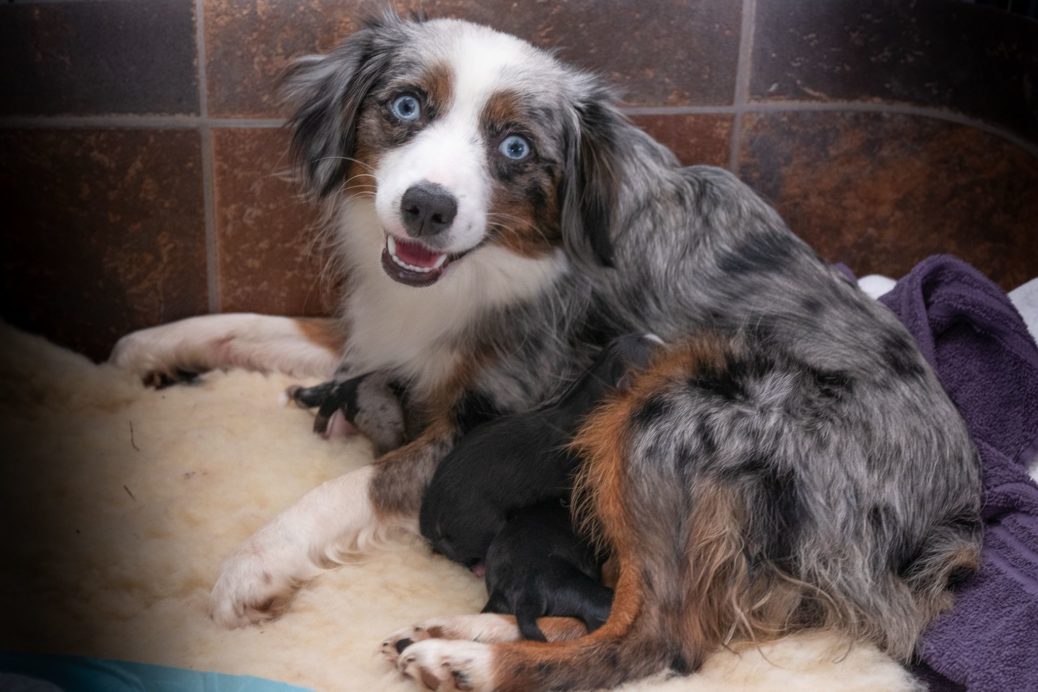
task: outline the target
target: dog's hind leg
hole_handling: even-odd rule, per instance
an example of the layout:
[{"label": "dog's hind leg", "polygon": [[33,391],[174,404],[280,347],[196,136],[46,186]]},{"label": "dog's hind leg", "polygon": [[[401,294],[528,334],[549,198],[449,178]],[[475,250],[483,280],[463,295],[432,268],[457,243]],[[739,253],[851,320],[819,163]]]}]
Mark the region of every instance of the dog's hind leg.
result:
[{"label": "dog's hind leg", "polygon": [[199,316],[134,332],[121,338],[113,349],[108,362],[137,374],[146,384],[157,385],[183,379],[183,375],[217,369],[240,368],[265,372],[279,372],[298,377],[330,378],[339,363],[346,337],[334,319],[294,318],[239,313]]}]

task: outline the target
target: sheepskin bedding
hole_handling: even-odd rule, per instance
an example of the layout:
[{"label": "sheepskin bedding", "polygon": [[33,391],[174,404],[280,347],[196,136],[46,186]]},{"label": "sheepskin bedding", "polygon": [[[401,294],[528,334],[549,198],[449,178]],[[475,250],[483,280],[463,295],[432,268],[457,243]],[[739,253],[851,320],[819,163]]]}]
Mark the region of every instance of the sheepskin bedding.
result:
[{"label": "sheepskin bedding", "polygon": [[[245,372],[211,373],[195,385],[148,391],[130,376],[0,324],[0,414],[5,451],[0,478],[0,520],[3,528],[0,580],[0,649],[86,655],[269,678],[322,690],[415,690],[375,653],[379,643],[388,633],[431,616],[478,612],[486,595],[481,582],[462,568],[430,554],[417,539],[387,546],[363,562],[329,572],[301,591],[281,620],[232,632],[216,626],[206,615],[207,595],[222,558],[253,531],[319,482],[371,462],[371,447],[362,439],[324,441],[310,432],[311,413],[280,405],[279,396],[293,380]],[[902,690],[914,685],[900,667],[870,646],[847,647],[837,640],[815,635],[787,639],[759,649],[717,652],[694,677],[646,680],[624,688],[641,690]]]}]

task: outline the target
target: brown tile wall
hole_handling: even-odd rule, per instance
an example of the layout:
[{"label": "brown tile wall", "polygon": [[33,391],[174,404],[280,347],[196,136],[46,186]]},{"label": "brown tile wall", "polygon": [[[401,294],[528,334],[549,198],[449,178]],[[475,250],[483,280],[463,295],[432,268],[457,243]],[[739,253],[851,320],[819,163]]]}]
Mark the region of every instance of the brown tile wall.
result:
[{"label": "brown tile wall", "polygon": [[[1000,12],[950,0],[826,0],[397,0],[397,8],[479,21],[558,50],[563,58],[602,73],[618,87],[633,120],[673,149],[682,161],[731,167],[777,206],[793,228],[832,260],[844,261],[858,272],[902,273],[929,253],[953,251],[1009,288],[1038,274],[1038,92],[1038,23]],[[286,178],[285,136],[272,85],[288,58],[327,50],[356,27],[357,17],[382,3],[323,0],[158,0],[142,4],[122,0],[15,2],[0,7],[0,147],[2,306],[4,319],[101,358],[121,332],[187,315],[227,309],[317,315],[333,309],[335,293],[316,231],[316,215]]]}]

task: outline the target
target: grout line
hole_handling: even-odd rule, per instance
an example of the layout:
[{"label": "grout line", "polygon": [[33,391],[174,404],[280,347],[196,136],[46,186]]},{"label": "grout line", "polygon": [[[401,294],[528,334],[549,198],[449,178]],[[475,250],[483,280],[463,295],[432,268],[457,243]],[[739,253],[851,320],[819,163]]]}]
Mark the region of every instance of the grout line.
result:
[{"label": "grout line", "polygon": [[209,312],[214,313],[220,310],[219,248],[216,229],[215,212],[215,194],[214,155],[212,131],[208,116],[208,104],[204,0],[195,0],[196,40],[196,56],[198,67],[199,129],[202,151],[202,176],[205,230],[206,258],[206,280]]},{"label": "grout line", "polygon": [[742,141],[742,127],[745,107],[749,99],[749,85],[752,68],[752,47],[755,24],[756,0],[743,0],[738,58],[737,62],[734,101],[734,115],[730,137],[730,146],[728,168],[733,174],[738,174],[738,166]]},{"label": "grout line", "polygon": [[650,115],[674,115],[697,114],[730,114],[736,112],[735,106],[729,106],[720,105],[716,106],[620,106],[621,112],[629,116]]},{"label": "grout line", "polygon": [[207,124],[211,127],[216,128],[254,128],[258,129],[269,128],[281,128],[288,122],[284,119],[272,118],[267,119],[261,118],[212,118],[207,120]]},{"label": "grout line", "polygon": [[745,112],[774,113],[825,112],[874,113],[913,116],[943,121],[965,126],[982,131],[1008,141],[1034,156],[1038,158],[1038,141],[1032,141],[1005,129],[971,117],[948,110],[903,104],[852,102],[775,101],[777,102],[753,102],[746,104]]},{"label": "grout line", "polygon": [[97,128],[144,129],[193,129],[199,126],[201,119],[194,115],[187,116],[169,115],[165,116],[133,115],[109,115],[105,116],[70,116],[0,117],[0,129],[36,129],[47,128],[52,129]]},{"label": "grout line", "polygon": [[51,128],[56,129],[79,128],[160,129],[192,129],[204,126],[212,128],[280,128],[286,123],[286,119],[270,118],[211,118],[192,115],[105,115],[101,116],[36,116],[28,117],[18,116],[0,117],[0,129],[30,129]]},{"label": "grout line", "polygon": [[[921,117],[949,122],[974,128],[1008,141],[1038,158],[1038,141],[1033,142],[996,125],[945,109],[883,102],[830,102],[783,100],[779,101],[749,101],[740,106],[633,106],[620,108],[626,115],[664,115],[735,114],[736,118],[747,113],[847,112],[884,113]],[[9,129],[203,129],[209,130],[230,128],[253,129],[270,129],[283,127],[286,120],[273,118],[205,118],[197,116],[177,116],[118,115],[114,116],[16,116],[0,117],[0,130]]]}]

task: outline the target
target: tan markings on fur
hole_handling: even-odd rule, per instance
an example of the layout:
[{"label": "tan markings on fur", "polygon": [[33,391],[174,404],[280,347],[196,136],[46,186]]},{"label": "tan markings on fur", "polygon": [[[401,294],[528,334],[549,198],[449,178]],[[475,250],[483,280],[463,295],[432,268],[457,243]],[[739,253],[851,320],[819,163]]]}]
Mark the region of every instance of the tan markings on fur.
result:
[{"label": "tan markings on fur", "polygon": [[[353,156],[347,168],[347,176],[344,185],[344,192],[349,195],[359,197],[374,197],[378,189],[377,180],[373,174],[379,165],[381,149],[371,143],[373,141],[364,135],[355,147]],[[365,121],[371,116],[362,116],[361,122],[357,127],[364,127]]]},{"label": "tan markings on fur", "polygon": [[601,569],[602,577],[602,584],[610,588],[614,589],[619,577],[619,563],[615,555],[609,555],[603,564]]},{"label": "tan markings on fur", "polygon": [[432,421],[417,439],[384,455],[376,461],[376,472],[371,482],[370,495],[374,511],[380,521],[387,522],[394,518],[416,516],[421,504],[422,496],[439,462],[448,452],[456,437],[456,428],[447,417],[441,415]]},{"label": "tan markings on fur", "polygon": [[336,355],[340,355],[345,345],[346,337],[336,320],[317,318],[296,318],[296,324],[306,339]]},{"label": "tan markings on fur", "polygon": [[347,167],[347,175],[344,185],[344,192],[352,196],[373,198],[378,191],[377,180],[374,174],[380,162],[384,148],[381,118],[376,106],[368,106],[361,113],[357,122],[358,135],[352,158]]},{"label": "tan markings on fur", "polygon": [[423,492],[431,480],[439,461],[447,454],[457,438],[459,430],[454,415],[455,408],[477,375],[494,357],[488,349],[479,349],[467,357],[460,359],[458,366],[432,394],[426,403],[428,424],[416,440],[386,454],[376,461],[377,469],[371,488],[371,499],[377,515],[382,519],[398,516],[413,517],[419,512]]},{"label": "tan markings on fur", "polygon": [[[538,258],[545,257],[561,244],[561,234],[557,226],[542,222],[543,214],[538,213],[526,200],[516,195],[515,191],[507,189],[503,183],[495,182],[491,203],[490,221],[496,243],[518,255],[530,258]],[[554,211],[556,204],[554,192],[548,195],[548,206]]]},{"label": "tan markings on fur", "polygon": [[566,641],[574,640],[587,635],[588,631],[584,623],[575,617],[539,617],[537,621],[538,626],[549,642]]},{"label": "tan markings on fur", "polygon": [[[544,257],[561,244],[561,230],[558,224],[557,183],[543,166],[528,166],[514,172],[510,171],[506,180],[495,177],[488,220],[494,242],[518,255],[531,258]],[[491,157],[498,156],[496,149],[504,137],[514,132],[527,116],[522,105],[522,98],[512,90],[498,91],[488,99],[481,114],[482,129],[486,133],[488,152]],[[532,191],[538,192],[541,198],[531,199]]]},{"label": "tan markings on fur", "polygon": [[453,78],[451,69],[446,63],[438,63],[430,66],[418,80],[418,85],[425,91],[428,104],[437,112],[441,114],[450,109],[453,98]]},{"label": "tan markings on fur", "polygon": [[594,514],[599,540],[610,548],[618,566],[613,605],[607,622],[595,632],[575,640],[551,644],[525,642],[495,646],[493,661],[493,677],[497,690],[502,692],[548,687],[552,685],[551,666],[558,665],[570,668],[597,665],[603,657],[610,656],[620,641],[634,643],[645,636],[638,630],[647,623],[640,622],[646,599],[641,573],[642,569],[625,514],[623,479],[624,454],[632,397],[622,396],[610,400],[590,417],[572,445],[586,457],[578,484],[580,499]]},{"label": "tan markings on fur", "polygon": [[794,617],[802,598],[796,584],[780,580],[765,567],[756,574],[752,573],[744,552],[746,509],[730,488],[718,483],[700,481],[693,490],[691,528],[688,543],[686,573],[681,576],[686,599],[682,611],[686,660],[697,668],[707,654],[734,641],[749,640],[759,642],[776,638],[789,632],[795,626]]},{"label": "tan markings on fur", "polygon": [[628,516],[626,461],[632,412],[656,391],[685,382],[698,369],[723,367],[730,345],[721,339],[704,336],[668,349],[634,379],[630,388],[604,404],[588,418],[572,445],[585,458],[575,491],[582,518],[593,523],[598,541],[610,550],[620,566],[613,607],[606,625],[587,636],[569,643],[549,645],[526,642],[495,647],[493,679],[499,690],[518,690],[539,687],[590,685],[580,671],[595,670],[594,684],[610,684],[666,666],[678,652],[688,668],[697,668],[707,654],[737,638],[767,640],[787,631],[800,601],[798,586],[767,576],[760,581],[752,578],[742,550],[746,511],[733,490],[721,484],[705,483],[695,489],[683,562],[677,574],[666,572],[656,557],[644,554],[636,531],[637,517]]},{"label": "tan markings on fur", "polygon": [[[549,642],[574,640],[588,634],[587,628],[582,621],[576,618],[568,617],[549,616],[536,619],[538,626]],[[426,632],[430,638],[461,639],[469,639],[472,632],[448,626],[434,626],[426,628]],[[516,617],[512,615],[495,615],[504,623],[511,625],[515,629],[512,637],[501,641],[513,641],[520,638]],[[486,639],[481,636],[476,638],[477,641],[493,641],[493,639]]]},{"label": "tan markings on fur", "polygon": [[980,551],[978,547],[972,544],[964,543],[949,554],[941,556],[941,564],[939,568],[942,577],[928,581],[934,585],[933,592],[924,594],[922,601],[923,607],[922,617],[926,623],[954,604],[954,594],[951,590],[944,588],[950,578],[955,572],[962,571],[973,573],[980,568]]},{"label": "tan markings on fur", "polygon": [[481,114],[481,122],[487,127],[501,131],[512,125],[519,123],[524,117],[521,98],[518,93],[508,90],[496,92],[488,98]]},{"label": "tan markings on fur", "polygon": [[[375,101],[369,99],[358,119],[358,130],[357,143],[349,165],[344,187],[346,192],[358,196],[373,196],[377,191],[377,180],[373,175],[381,160],[382,153],[395,146],[394,137],[403,126],[399,123],[388,121]],[[453,93],[451,69],[445,64],[439,63],[427,68],[414,83],[398,86],[401,92],[411,90],[423,92],[425,97],[425,107],[437,113],[445,113],[450,107]]]}]

